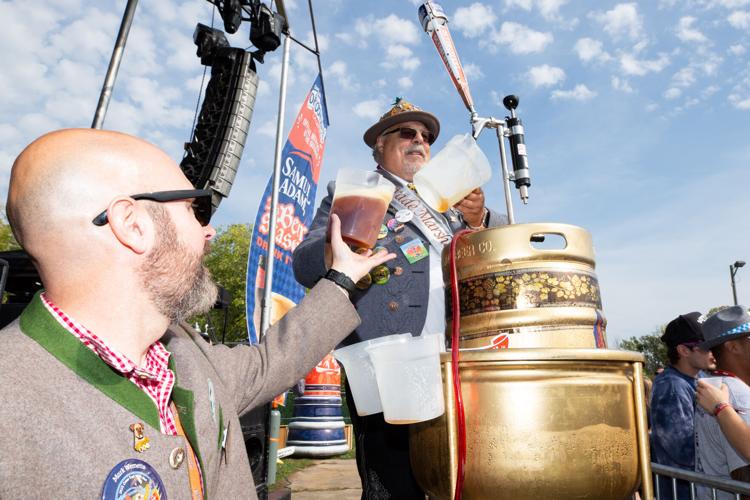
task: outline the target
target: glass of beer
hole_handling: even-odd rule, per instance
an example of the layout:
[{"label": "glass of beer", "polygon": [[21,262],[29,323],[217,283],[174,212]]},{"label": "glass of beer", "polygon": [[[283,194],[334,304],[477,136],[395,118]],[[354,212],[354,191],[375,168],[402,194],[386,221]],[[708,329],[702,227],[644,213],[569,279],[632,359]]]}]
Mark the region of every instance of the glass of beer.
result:
[{"label": "glass of beer", "polygon": [[353,247],[360,248],[370,248],[374,247],[388,207],[395,191],[395,186],[389,181],[376,172],[351,169],[340,169],[337,175],[335,192],[330,213],[337,215],[341,222],[341,231],[343,240]]}]

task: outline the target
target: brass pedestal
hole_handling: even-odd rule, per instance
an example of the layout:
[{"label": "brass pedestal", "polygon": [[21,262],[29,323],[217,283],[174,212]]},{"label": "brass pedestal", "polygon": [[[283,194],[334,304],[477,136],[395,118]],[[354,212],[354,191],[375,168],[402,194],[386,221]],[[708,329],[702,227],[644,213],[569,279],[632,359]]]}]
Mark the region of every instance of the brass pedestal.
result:
[{"label": "brass pedestal", "polygon": [[[467,447],[463,499],[507,499],[511,500],[584,499],[596,500],[629,498],[640,487],[642,498],[653,498],[651,479],[642,367],[643,355],[631,352],[597,349],[509,349],[486,351],[462,352],[459,368],[465,410]],[[418,483],[433,498],[452,499],[456,481],[457,429],[450,356],[448,352],[441,357],[446,412],[442,417],[411,426],[411,461]]]}]

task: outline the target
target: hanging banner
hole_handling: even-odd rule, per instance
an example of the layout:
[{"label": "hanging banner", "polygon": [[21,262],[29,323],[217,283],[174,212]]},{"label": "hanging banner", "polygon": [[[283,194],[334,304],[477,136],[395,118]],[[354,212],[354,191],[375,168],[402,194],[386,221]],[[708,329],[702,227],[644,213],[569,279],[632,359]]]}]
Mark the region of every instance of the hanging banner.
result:
[{"label": "hanging banner", "polygon": [[[314,215],[316,192],[324,150],[328,118],[320,74],[315,81],[296,118],[282,152],[280,182],[278,190],[279,199],[276,223],[272,300],[272,314],[270,324],[274,323],[302,299],[306,290],[295,280],[291,263],[293,251],[301,242],[308,231]],[[260,300],[264,293],[265,274],[268,245],[273,178],[272,174],[263,195],[254,225],[248,261],[246,283],[246,311],[248,338],[251,343],[258,343],[261,315]]]}]

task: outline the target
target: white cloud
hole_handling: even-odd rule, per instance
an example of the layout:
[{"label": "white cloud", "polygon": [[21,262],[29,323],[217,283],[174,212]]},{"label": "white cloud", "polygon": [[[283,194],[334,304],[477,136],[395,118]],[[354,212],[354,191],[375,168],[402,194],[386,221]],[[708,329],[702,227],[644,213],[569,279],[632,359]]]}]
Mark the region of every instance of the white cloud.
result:
[{"label": "white cloud", "polygon": [[545,65],[532,67],[527,73],[527,77],[532,86],[537,87],[543,86],[546,87],[553,86],[561,82],[565,79],[565,73],[563,69],[545,64]]},{"label": "white cloud", "polygon": [[727,18],[727,20],[732,27],[739,29],[750,29],[750,11],[733,11]]},{"label": "white cloud", "polygon": [[719,56],[715,54],[708,54],[700,61],[695,65],[700,69],[707,75],[714,75],[718,69],[719,65],[723,62],[723,57]]},{"label": "white cloud", "polygon": [[668,89],[664,92],[664,97],[669,100],[673,100],[681,96],[682,95],[682,91],[678,88],[673,87]]},{"label": "white cloud", "polygon": [[698,30],[692,27],[697,19],[691,16],[686,16],[681,18],[680,17],[676,31],[677,37],[684,42],[696,42],[700,43],[708,41],[707,40],[706,36]]},{"label": "white cloud", "polygon": [[742,97],[736,94],[730,94],[728,100],[729,98],[730,103],[738,109],[743,110],[750,110],[750,96],[746,97]]},{"label": "white cloud", "polygon": [[542,16],[547,20],[559,20],[559,9],[569,1],[567,0],[505,0],[506,8],[510,8],[517,7],[523,10],[528,11],[532,10],[532,7],[536,6]]},{"label": "white cloud", "polygon": [[458,29],[466,38],[474,38],[479,36],[492,27],[497,18],[492,8],[482,3],[476,2],[467,7],[459,7],[451,19],[451,25]]},{"label": "white cloud", "polygon": [[420,60],[415,57],[412,50],[404,45],[396,44],[386,46],[385,58],[381,65],[383,68],[390,69],[400,68],[407,71],[412,71],[420,66]]},{"label": "white cloud", "polygon": [[[317,34],[318,44],[319,50],[324,53],[328,51],[330,45],[330,41],[328,36],[318,32]],[[303,40],[306,45],[312,48],[316,47],[315,46],[315,36],[312,31],[312,30],[308,31]]]},{"label": "white cloud", "polygon": [[578,40],[574,45],[574,49],[581,61],[585,63],[595,60],[606,61],[611,59],[610,55],[602,50],[602,42],[591,38],[586,37]]},{"label": "white cloud", "polygon": [[734,55],[739,56],[743,55],[746,51],[746,48],[741,44],[734,44],[736,45],[731,45],[728,50]]},{"label": "white cloud", "polygon": [[335,60],[328,68],[327,74],[335,78],[337,83],[345,90],[357,90],[359,87],[348,68],[346,63],[341,60]]},{"label": "white cloud", "polygon": [[541,14],[544,18],[549,20],[558,18],[559,14],[559,10],[562,6],[568,2],[568,0],[537,0],[537,5]]},{"label": "white cloud", "polygon": [[611,84],[614,89],[622,92],[629,93],[633,93],[634,91],[627,80],[619,78],[620,77],[614,76],[611,79]]},{"label": "white cloud", "polygon": [[541,52],[553,41],[553,37],[551,33],[542,32],[536,31],[521,24],[513,22],[503,22],[500,31],[492,34],[491,38],[494,43],[499,44],[507,45],[514,54],[525,54]]},{"label": "white cloud", "polygon": [[276,133],[277,121],[274,119],[268,120],[263,123],[258,125],[259,126],[254,127],[254,131],[264,136],[272,138],[276,138]]},{"label": "white cloud", "polygon": [[420,38],[420,30],[414,22],[399,17],[394,14],[391,14],[384,18],[376,18],[372,15],[365,18],[360,18],[355,21],[355,32],[365,39],[373,36],[377,37],[382,46],[389,46],[395,39],[401,44],[413,45],[419,42]]},{"label": "white cloud", "polygon": [[355,42],[355,38],[353,34],[344,32],[340,33],[336,33],[334,36],[338,39],[348,44],[352,44]]},{"label": "white cloud", "polygon": [[490,93],[491,100],[493,105],[501,109],[504,109],[503,98],[504,100],[504,94],[500,92],[493,90]]},{"label": "white cloud", "polygon": [[526,11],[530,11],[533,5],[533,0],[505,0],[505,5],[509,8],[514,7],[518,7]]},{"label": "white cloud", "polygon": [[680,70],[672,76],[672,80],[675,85],[679,87],[689,87],[696,81],[695,72],[692,67],[685,67]]},{"label": "white cloud", "polygon": [[468,63],[463,65],[464,73],[468,81],[469,80],[478,80],[484,77],[484,74],[481,69],[477,64],[472,63]]},{"label": "white cloud", "polygon": [[413,82],[411,78],[406,76],[398,79],[398,81],[397,81],[399,89],[408,89],[412,87],[413,86]]},{"label": "white cloud", "polygon": [[705,98],[704,99],[709,97],[713,95],[721,89],[718,85],[710,85],[710,86],[704,89],[701,93],[701,97]]},{"label": "white cloud", "polygon": [[376,18],[371,15],[364,18],[360,18],[355,21],[355,35],[351,36],[341,33],[336,35],[337,38],[357,44],[363,48],[367,46],[367,40],[374,38],[385,51],[384,60],[379,64],[386,69],[400,69],[413,72],[420,64],[419,58],[415,57],[412,51],[407,45],[413,45],[418,43],[420,39],[420,30],[414,22],[398,17],[394,13],[384,18]]},{"label": "white cloud", "polygon": [[354,105],[353,110],[356,116],[370,120],[377,120],[381,115],[386,106],[386,105],[383,99],[373,99],[371,100],[362,101]]},{"label": "white cloud", "polygon": [[637,3],[622,3],[617,5],[612,9],[603,13],[594,13],[590,15],[602,25],[604,31],[617,40],[622,37],[627,37],[634,40],[638,39],[642,36],[643,30],[643,20],[637,9]]},{"label": "white cloud", "polygon": [[714,0],[709,3],[709,7],[714,7],[719,6],[732,9],[745,6],[750,5],[750,0]]},{"label": "white cloud", "polygon": [[594,98],[597,94],[596,92],[589,89],[583,84],[578,84],[571,90],[564,91],[562,90],[554,90],[551,94],[551,98],[554,100],[569,100],[586,101]]},{"label": "white cloud", "polygon": [[662,53],[657,59],[648,60],[644,59],[636,59],[632,54],[623,54],[620,59],[621,68],[626,75],[642,76],[650,72],[654,72],[657,73],[663,70],[670,62],[668,56]]}]

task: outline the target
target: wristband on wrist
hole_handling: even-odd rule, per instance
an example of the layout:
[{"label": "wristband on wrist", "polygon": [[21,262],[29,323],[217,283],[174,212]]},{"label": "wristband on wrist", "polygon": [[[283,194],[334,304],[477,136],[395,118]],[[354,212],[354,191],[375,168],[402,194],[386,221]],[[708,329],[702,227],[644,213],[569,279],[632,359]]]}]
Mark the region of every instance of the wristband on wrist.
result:
[{"label": "wristband on wrist", "polygon": [[327,271],[324,277],[326,279],[333,282],[345,290],[346,290],[350,297],[355,290],[356,286],[352,279],[345,274],[332,268]]},{"label": "wristband on wrist", "polygon": [[727,402],[721,402],[716,404],[714,408],[713,413],[714,416],[718,416],[721,412],[727,408],[731,407],[731,405]]}]

